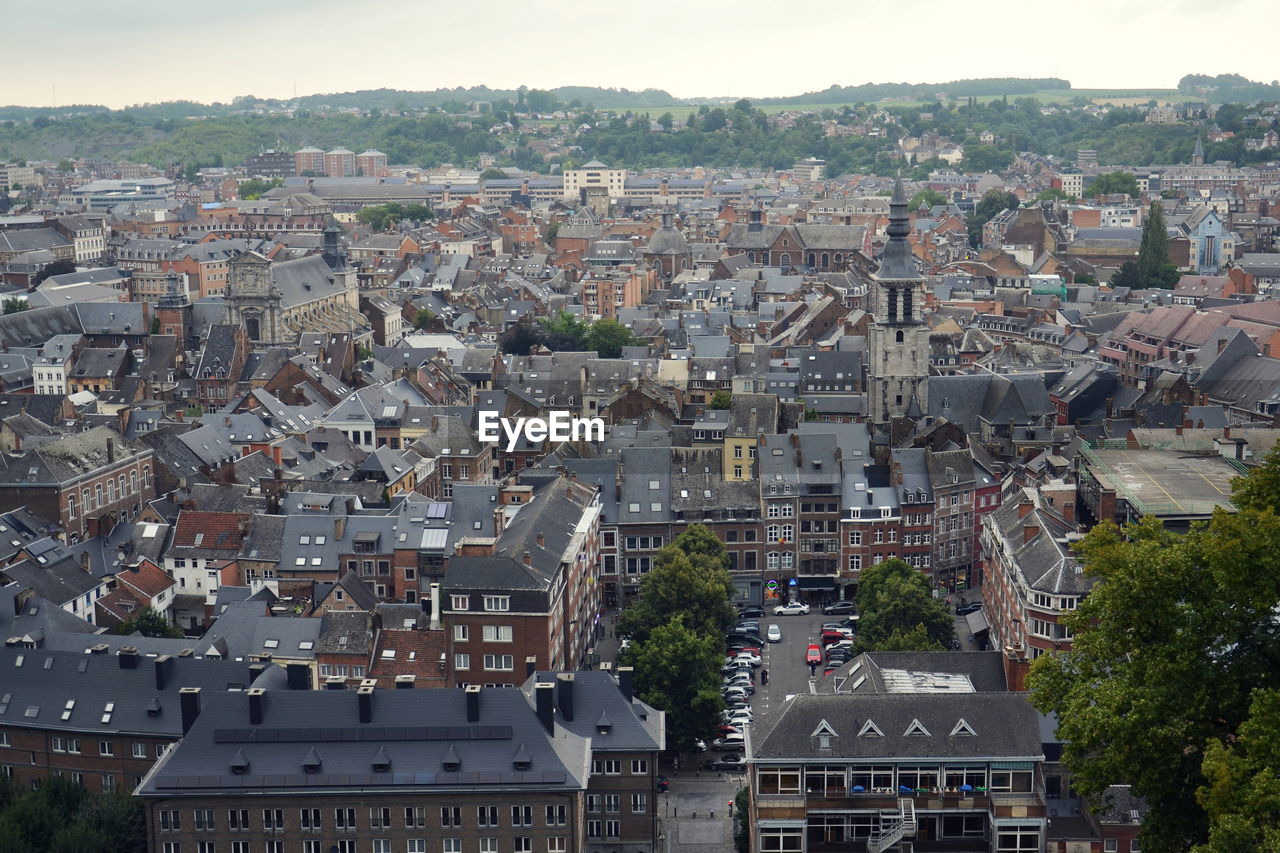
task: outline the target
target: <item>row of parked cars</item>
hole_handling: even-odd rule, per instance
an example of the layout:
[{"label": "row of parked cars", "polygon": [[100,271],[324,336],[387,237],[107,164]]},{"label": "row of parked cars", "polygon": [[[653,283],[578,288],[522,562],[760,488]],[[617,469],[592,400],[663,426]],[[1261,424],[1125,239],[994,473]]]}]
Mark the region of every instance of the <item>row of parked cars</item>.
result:
[{"label": "row of parked cars", "polygon": [[724,682],[722,692],[726,706],[709,748],[724,754],[705,763],[705,769],[736,772],[745,769],[745,729],[754,719],[750,700],[755,692],[756,671],[762,666],[767,642],[781,642],[781,632],[777,625],[769,625],[763,632],[758,619],[764,615],[763,608],[747,607],[740,610],[740,621],[726,633],[727,654],[723,669]]}]

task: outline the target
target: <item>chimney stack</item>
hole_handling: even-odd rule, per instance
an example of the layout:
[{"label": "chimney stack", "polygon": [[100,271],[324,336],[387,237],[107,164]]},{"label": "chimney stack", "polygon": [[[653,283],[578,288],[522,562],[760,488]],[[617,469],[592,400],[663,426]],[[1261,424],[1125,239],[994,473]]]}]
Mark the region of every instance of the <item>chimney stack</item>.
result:
[{"label": "chimney stack", "polygon": [[327,678],[325,684],[325,690],[344,690],[346,686],[346,677],[334,675]]},{"label": "chimney stack", "polygon": [[371,723],[373,712],[372,707],[375,681],[368,679],[364,679],[357,691],[357,697],[359,718],[359,722],[363,724]]},{"label": "chimney stack", "polygon": [[162,655],[154,660],[154,669],[156,690],[164,690],[167,682],[173,671],[175,665],[175,661],[173,657],[169,655]]},{"label": "chimney stack", "polygon": [[136,647],[123,647],[118,651],[119,669],[136,669],[139,655]]},{"label": "chimney stack", "polygon": [[268,664],[258,662],[249,665],[249,684],[251,685],[267,670]]},{"label": "chimney stack", "polygon": [[545,537],[543,532],[539,531],[536,535],[536,543],[538,547],[543,548],[545,547]]},{"label": "chimney stack", "polygon": [[189,732],[200,712],[200,695],[201,689],[197,687],[186,687],[180,689],[179,694],[182,732],[184,736]]},{"label": "chimney stack", "polygon": [[628,702],[632,701],[634,696],[633,667],[622,666],[617,669],[619,689],[623,696]]},{"label": "chimney stack", "polygon": [[264,715],[265,695],[266,691],[262,688],[250,688],[247,692],[249,703],[249,721],[251,725],[261,725],[263,721]]},{"label": "chimney stack", "polygon": [[334,538],[336,542],[342,540],[345,532],[346,517],[342,515],[334,516]]},{"label": "chimney stack", "polygon": [[412,689],[415,687],[416,675],[412,674],[402,674],[394,677],[395,689]]},{"label": "chimney stack", "polygon": [[540,723],[549,734],[554,734],[554,698],[555,684],[548,682],[540,682],[535,685],[534,693],[536,713]]},{"label": "chimney stack", "polygon": [[480,719],[480,701],[481,687],[478,685],[468,685],[465,689],[466,709],[467,721],[470,723],[478,723]]},{"label": "chimney stack", "polygon": [[528,551],[524,551],[522,558],[523,564],[526,566],[532,566],[532,554]]},{"label": "chimney stack", "polygon": [[536,664],[537,660],[536,656],[528,656],[525,661],[526,665],[526,677],[532,677],[536,671]]},{"label": "chimney stack", "polygon": [[565,720],[572,722],[574,717],[574,681],[575,677],[573,673],[557,673],[557,699],[560,711]]},{"label": "chimney stack", "polygon": [[440,615],[441,611],[440,598],[440,582],[430,584],[431,607],[429,630],[440,630]]}]

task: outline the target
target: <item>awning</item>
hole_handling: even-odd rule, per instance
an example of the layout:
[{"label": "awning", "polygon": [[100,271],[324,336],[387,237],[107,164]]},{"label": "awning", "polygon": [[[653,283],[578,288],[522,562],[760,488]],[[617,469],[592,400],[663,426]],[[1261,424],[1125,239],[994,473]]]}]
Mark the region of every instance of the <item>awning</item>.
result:
[{"label": "awning", "polygon": [[983,610],[978,610],[965,615],[965,619],[970,633],[975,636],[980,633],[988,630],[990,626]]}]

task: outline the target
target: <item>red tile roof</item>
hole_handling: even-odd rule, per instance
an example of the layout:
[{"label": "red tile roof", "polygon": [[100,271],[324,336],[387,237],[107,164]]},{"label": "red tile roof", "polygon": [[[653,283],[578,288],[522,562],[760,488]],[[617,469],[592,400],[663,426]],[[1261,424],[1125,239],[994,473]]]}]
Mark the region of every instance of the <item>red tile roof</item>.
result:
[{"label": "red tile roof", "polygon": [[127,569],[116,576],[122,584],[134,590],[139,594],[148,598],[153,598],[176,584],[174,579],[170,577],[160,568],[149,560],[142,560],[136,570]]},{"label": "red tile roof", "polygon": [[197,547],[205,549],[219,549],[238,551],[241,543],[242,534],[240,524],[250,518],[248,514],[182,510],[176,523],[173,543],[174,547]]},{"label": "red tile roof", "polygon": [[[410,674],[418,676],[414,686],[446,686],[448,681],[448,667],[442,669],[440,665],[441,656],[446,650],[445,634],[442,630],[431,631],[396,629],[391,630],[383,629],[377,636],[369,669],[369,677],[378,679],[386,687],[394,686],[394,676]],[[393,653],[391,657],[385,656],[388,652]]]}]

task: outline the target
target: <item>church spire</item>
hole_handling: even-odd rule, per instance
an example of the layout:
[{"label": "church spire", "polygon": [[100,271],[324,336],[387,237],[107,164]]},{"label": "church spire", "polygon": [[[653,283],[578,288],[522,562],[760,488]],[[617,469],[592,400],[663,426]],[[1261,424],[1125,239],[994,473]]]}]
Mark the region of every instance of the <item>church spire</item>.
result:
[{"label": "church spire", "polygon": [[1197,136],[1195,147],[1193,152],[1191,164],[1197,166],[1204,165],[1205,155],[1201,137]]},{"label": "church spire", "polygon": [[897,177],[890,203],[889,223],[886,232],[888,239],[885,245],[877,277],[881,279],[915,279],[917,275],[910,246],[906,239],[910,232],[908,203],[901,177]]}]

